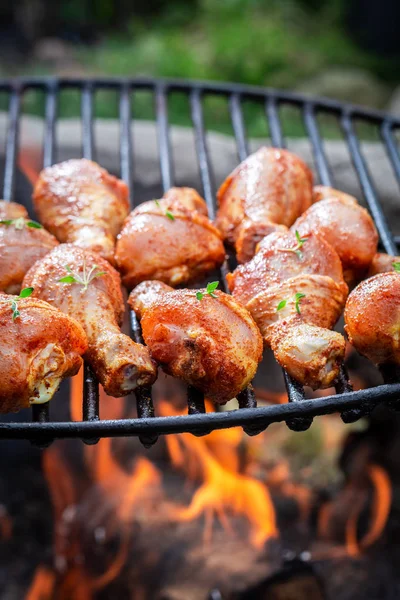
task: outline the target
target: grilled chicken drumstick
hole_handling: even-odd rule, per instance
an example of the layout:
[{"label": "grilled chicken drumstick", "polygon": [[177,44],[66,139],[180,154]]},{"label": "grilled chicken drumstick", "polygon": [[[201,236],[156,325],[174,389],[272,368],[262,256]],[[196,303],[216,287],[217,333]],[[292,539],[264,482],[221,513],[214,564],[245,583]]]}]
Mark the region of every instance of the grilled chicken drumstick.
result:
[{"label": "grilled chicken drumstick", "polygon": [[368,273],[369,277],[376,275],[376,274],[400,270],[400,256],[395,256],[383,253],[376,253],[370,265]]},{"label": "grilled chicken drumstick", "polygon": [[123,284],[130,289],[144,280],[157,279],[174,286],[198,279],[221,264],[226,256],[220,233],[207,217],[207,208],[203,199],[191,188],[172,188],[159,200],[150,201],[140,205],[129,215],[117,240],[115,259],[122,276]]},{"label": "grilled chicken drumstick", "polygon": [[42,300],[30,297],[23,298],[0,293],[0,413],[15,412],[32,404],[44,403],[50,400],[63,379],[76,374],[80,369],[82,362],[81,355],[87,350],[87,339],[83,329],[79,323]]},{"label": "grilled chicken drumstick", "polygon": [[127,395],[138,386],[151,384],[156,378],[156,369],[145,346],[136,343],[120,331],[119,326],[122,321],[124,307],[119,274],[109,263],[96,254],[70,244],[62,244],[31,268],[24,280],[24,285],[34,287],[33,295],[45,300],[76,319],[81,323],[88,337],[88,348],[85,357],[91,365],[107,394],[117,397]]},{"label": "grilled chicken drumstick", "polygon": [[351,343],[359,352],[377,365],[387,363],[400,364],[399,326],[400,304],[400,275],[394,271],[376,275],[360,283],[350,294],[347,301],[344,315],[345,321],[345,329]]},{"label": "grilled chicken drumstick", "polygon": [[337,252],[342,262],[345,280],[349,283],[361,279],[366,272],[377,250],[378,235],[371,217],[367,211],[357,203],[355,198],[331,188],[318,186],[318,193],[319,197],[325,196],[310,207],[303,215],[299,217],[291,228],[293,232],[297,230],[302,238],[312,232],[316,232],[326,240]]},{"label": "grilled chicken drumstick", "polygon": [[174,290],[162,282],[148,281],[142,283],[131,292],[128,303],[141,319],[143,337],[154,359],[158,361],[166,372],[203,391],[207,397],[222,405],[235,396],[249,384],[253,378],[262,356],[262,339],[254,321],[247,311],[230,296],[219,291],[195,290],[182,289]]},{"label": "grilled chicken drumstick", "polygon": [[279,363],[298,381],[313,388],[328,387],[335,381],[344,356],[345,340],[339,333],[330,331],[342,312],[348,290],[343,278],[341,262],[335,250],[321,237],[312,233],[299,241],[292,232],[285,233],[275,232],[262,240],[258,247],[258,252],[250,262],[237,268],[234,273],[228,275],[228,283],[235,299],[239,300],[250,312],[260,329],[266,345],[271,347]]},{"label": "grilled chicken drumstick", "polygon": [[22,281],[27,271],[37,260],[42,258],[52,249],[59,244],[56,238],[37,223],[29,219],[26,209],[19,204],[0,201],[0,290],[10,294],[19,293]]},{"label": "grilled chicken drumstick", "polygon": [[40,174],[34,189],[33,199],[35,210],[44,226],[62,242],[70,242],[81,247],[97,252],[109,261],[113,262],[115,239],[129,210],[128,188],[124,182],[111,175],[96,163],[86,159],[72,159],[44,169]]},{"label": "grilled chicken drumstick", "polygon": [[217,195],[219,206],[216,223],[225,240],[234,245],[239,262],[245,262],[251,259],[254,254],[257,243],[265,236],[274,231],[284,229],[278,225],[290,226],[312,203],[312,173],[305,163],[297,156],[286,150],[263,147],[243,161],[227,178],[220,188]]}]

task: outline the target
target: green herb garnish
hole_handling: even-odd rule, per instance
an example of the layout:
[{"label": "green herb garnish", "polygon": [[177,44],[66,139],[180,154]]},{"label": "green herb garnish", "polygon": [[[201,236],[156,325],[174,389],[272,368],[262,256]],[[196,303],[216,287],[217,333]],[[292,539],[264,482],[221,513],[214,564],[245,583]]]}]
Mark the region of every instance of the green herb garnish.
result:
[{"label": "green herb garnish", "polygon": [[308,235],[302,238],[297,230],[295,232],[297,243],[294,247],[290,248],[279,248],[279,251],[286,252],[290,252],[294,253],[301,259],[303,255],[302,254],[301,249],[304,244],[308,239]]},{"label": "green herb garnish", "polygon": [[[168,218],[173,221],[175,220],[175,216],[168,210],[166,210],[164,214]],[[159,200],[155,200],[155,202],[157,206],[161,211],[162,209],[162,208],[160,204]]]},{"label": "green herb garnish", "polygon": [[299,304],[301,299],[305,297],[306,295],[302,293],[296,293],[294,297],[295,304],[295,308],[297,313],[300,314],[300,308]]},{"label": "green herb garnish", "polygon": [[64,268],[70,274],[58,280],[60,282],[69,284],[76,283],[83,286],[86,291],[89,285],[94,279],[102,276],[106,274],[106,272],[96,271],[99,267],[97,265],[93,265],[90,270],[87,270],[85,261],[83,264],[83,272],[82,276],[72,271],[72,269],[68,265]]},{"label": "green herb garnish", "polygon": [[395,271],[400,273],[400,262],[393,262],[392,265]]},{"label": "green herb garnish", "polygon": [[13,299],[11,302],[12,318],[14,322],[18,317],[20,317],[20,312],[18,309],[18,304],[19,299],[25,298],[29,297],[32,293],[34,289],[33,287],[30,287],[22,289],[17,299]]},{"label": "green herb garnish", "polygon": [[43,226],[39,223],[35,221],[31,220],[26,220],[22,217],[16,219],[0,220],[0,224],[8,226],[10,225],[14,225],[16,229],[21,230],[25,226],[32,228],[39,229],[43,228]]},{"label": "green herb garnish", "polygon": [[196,293],[196,297],[199,301],[203,299],[204,295],[207,294],[214,298],[217,298],[217,296],[214,292],[217,288],[219,286],[219,282],[215,281],[207,284],[206,291],[205,293],[199,291]]},{"label": "green herb garnish", "polygon": [[287,303],[287,300],[283,299],[285,300],[280,301],[278,305],[276,310],[279,311],[285,307]]},{"label": "green herb garnish", "polygon": [[[300,300],[307,296],[304,294],[299,292],[295,294],[291,300],[294,302],[296,312],[301,315],[300,308]],[[279,311],[283,309],[287,304],[288,300],[284,299],[285,300],[280,301],[278,305],[276,310]]]}]

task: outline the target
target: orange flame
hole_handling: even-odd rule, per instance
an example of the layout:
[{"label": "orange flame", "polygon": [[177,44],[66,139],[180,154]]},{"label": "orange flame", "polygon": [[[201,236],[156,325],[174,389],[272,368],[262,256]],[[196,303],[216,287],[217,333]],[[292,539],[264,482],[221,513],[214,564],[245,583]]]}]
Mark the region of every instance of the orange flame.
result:
[{"label": "orange flame", "polygon": [[[251,542],[261,548],[265,541],[278,535],[273,504],[267,489],[260,481],[238,472],[237,449],[242,435],[239,428],[211,433],[207,438],[196,438],[189,434],[168,436],[166,440],[172,462],[175,466],[184,470],[190,479],[201,477],[203,482],[194,494],[190,505],[176,510],[175,516],[182,521],[191,521],[203,515],[206,523],[204,537],[206,542],[210,540],[214,516],[218,517],[221,523],[226,529],[231,530],[228,513],[245,516],[251,526]],[[225,443],[225,452],[219,454],[219,461],[211,451],[214,444],[219,444],[223,435]],[[159,408],[162,415],[171,411],[170,405],[162,401]]]},{"label": "orange flame", "polygon": [[390,511],[392,499],[392,489],[390,480],[386,471],[382,467],[372,464],[367,467],[367,472],[374,489],[374,494],[371,512],[371,521],[369,530],[359,542],[357,539],[357,529],[358,521],[363,505],[357,505],[346,524],[346,544],[347,550],[350,555],[357,555],[377,541],[381,535],[385,527]]},{"label": "orange flame", "polygon": [[45,600],[52,598],[55,582],[55,575],[52,570],[45,566],[39,566],[34,575],[33,581],[27,594],[24,600]]}]

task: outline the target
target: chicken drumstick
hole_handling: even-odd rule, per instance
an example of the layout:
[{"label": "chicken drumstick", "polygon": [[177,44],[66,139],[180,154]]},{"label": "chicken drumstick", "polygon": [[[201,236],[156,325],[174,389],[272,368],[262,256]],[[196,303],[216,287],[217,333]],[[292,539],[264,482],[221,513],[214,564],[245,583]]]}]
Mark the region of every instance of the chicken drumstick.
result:
[{"label": "chicken drumstick", "polygon": [[82,325],[88,337],[88,348],[85,357],[91,365],[107,394],[117,397],[127,395],[138,386],[152,384],[156,377],[156,369],[145,346],[136,343],[120,331],[124,308],[119,275],[112,266],[98,255],[70,244],[61,244],[43,259],[34,265],[25,277],[24,285],[34,287],[34,296],[41,298],[78,320]]},{"label": "chicken drumstick", "polygon": [[96,163],[86,159],[72,159],[44,169],[40,174],[34,190],[33,199],[35,210],[44,226],[62,242],[70,242],[81,247],[97,252],[112,263],[114,252],[115,239],[129,210],[128,188],[124,182],[111,175]]},{"label": "chicken drumstick", "polygon": [[219,208],[216,223],[225,240],[234,245],[239,262],[245,262],[251,259],[254,254],[257,243],[265,236],[277,230],[285,230],[279,225],[290,226],[312,203],[312,173],[305,163],[297,156],[286,150],[263,147],[243,161],[227,178],[218,191]]},{"label": "chicken drumstick", "polygon": [[41,404],[50,400],[63,379],[76,374],[80,369],[82,362],[81,355],[87,350],[87,339],[83,329],[79,323],[42,300],[30,297],[23,298],[0,293],[0,413],[15,412],[32,404]]},{"label": "chicken drumstick", "polygon": [[400,268],[400,256],[395,256],[384,253],[376,253],[370,265],[368,275],[370,277],[380,273],[395,271],[399,272]]},{"label": "chicken drumstick", "polygon": [[37,223],[29,219],[26,209],[19,204],[0,201],[0,290],[10,294],[19,293],[22,281],[26,273],[35,262],[43,257],[53,248],[59,244],[56,238]]},{"label": "chicken drumstick", "polygon": [[174,290],[165,284],[155,281],[142,282],[130,293],[129,304],[141,319],[143,337],[151,352],[153,358],[158,361],[166,372],[203,391],[205,395],[216,402],[223,404],[235,396],[249,384],[253,378],[262,356],[262,339],[254,321],[247,311],[230,296],[214,289],[211,293],[204,290]]},{"label": "chicken drumstick", "polygon": [[266,345],[271,347],[279,363],[298,381],[315,389],[319,387],[329,387],[336,379],[344,356],[345,340],[339,333],[330,331],[341,314],[348,290],[344,281],[340,259],[335,251],[324,239],[313,233],[299,241],[293,233],[275,232],[262,240],[258,247],[258,252],[250,262],[237,268],[234,273],[228,275],[228,283],[235,299],[239,300],[251,313],[261,331]]},{"label": "chicken drumstick", "polygon": [[371,217],[367,211],[357,203],[356,199],[331,188],[319,186],[319,195],[326,194],[323,198],[311,206],[303,215],[299,217],[291,228],[293,232],[297,230],[302,237],[307,235],[311,232],[316,232],[326,240],[337,252],[342,262],[345,280],[349,283],[361,279],[366,272],[377,250],[378,235]]},{"label": "chicken drumstick", "polygon": [[344,314],[345,322],[345,330],[351,343],[360,353],[368,358],[377,365],[387,363],[400,364],[399,328],[400,303],[400,274],[393,272],[386,272],[374,276],[360,283],[350,294],[347,301]]},{"label": "chicken drumstick", "polygon": [[173,286],[198,279],[221,264],[225,257],[224,247],[219,232],[207,217],[207,209],[204,200],[191,188],[172,188],[159,200],[149,201],[138,206],[126,219],[122,231],[119,235],[116,247],[115,259],[122,276],[123,284],[130,289],[144,280],[155,279],[163,281]]}]

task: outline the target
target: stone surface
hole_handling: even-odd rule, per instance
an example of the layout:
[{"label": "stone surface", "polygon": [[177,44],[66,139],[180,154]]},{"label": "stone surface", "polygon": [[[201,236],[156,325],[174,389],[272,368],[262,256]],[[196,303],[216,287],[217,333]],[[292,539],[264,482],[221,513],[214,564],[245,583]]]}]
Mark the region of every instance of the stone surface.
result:
[{"label": "stone surface", "polygon": [[400,117],[400,86],[398,86],[393,92],[390,98],[387,109],[390,114]]},{"label": "stone surface", "polygon": [[[161,173],[158,152],[157,130],[154,122],[135,121],[131,129],[134,151],[133,162],[135,203],[150,199],[162,195]],[[400,235],[400,213],[399,190],[391,166],[384,148],[379,142],[364,142],[362,146],[362,151],[371,174],[379,197],[384,207],[385,213],[394,234]],[[193,133],[189,128],[174,126],[170,128],[173,162],[174,184],[192,186],[202,192]],[[361,203],[365,204],[360,185],[352,164],[347,145],[341,140],[327,140],[324,145],[332,173],[334,186],[355,196]],[[215,190],[238,163],[237,147],[234,138],[223,134],[210,132],[207,138],[213,170],[212,176]],[[115,173],[119,173],[119,123],[115,120],[105,120],[97,119],[95,131],[96,159],[103,167]],[[35,117],[24,117],[21,124],[20,140],[24,161],[33,171],[39,171],[42,167],[42,148],[43,120]],[[57,161],[81,156],[81,122],[75,119],[59,120],[57,131]],[[287,147],[304,159],[315,172],[311,144],[306,138],[287,139]],[[7,113],[0,113],[0,149],[4,148],[4,144],[7,128]],[[254,151],[269,140],[261,139],[250,140],[250,150]]]},{"label": "stone surface", "polygon": [[334,69],[328,69],[312,78],[304,82],[297,87],[296,91],[310,95],[323,96],[337,99],[342,101],[379,108],[384,107],[388,99],[390,93],[388,89],[368,71],[362,69],[346,68],[338,68]]}]

